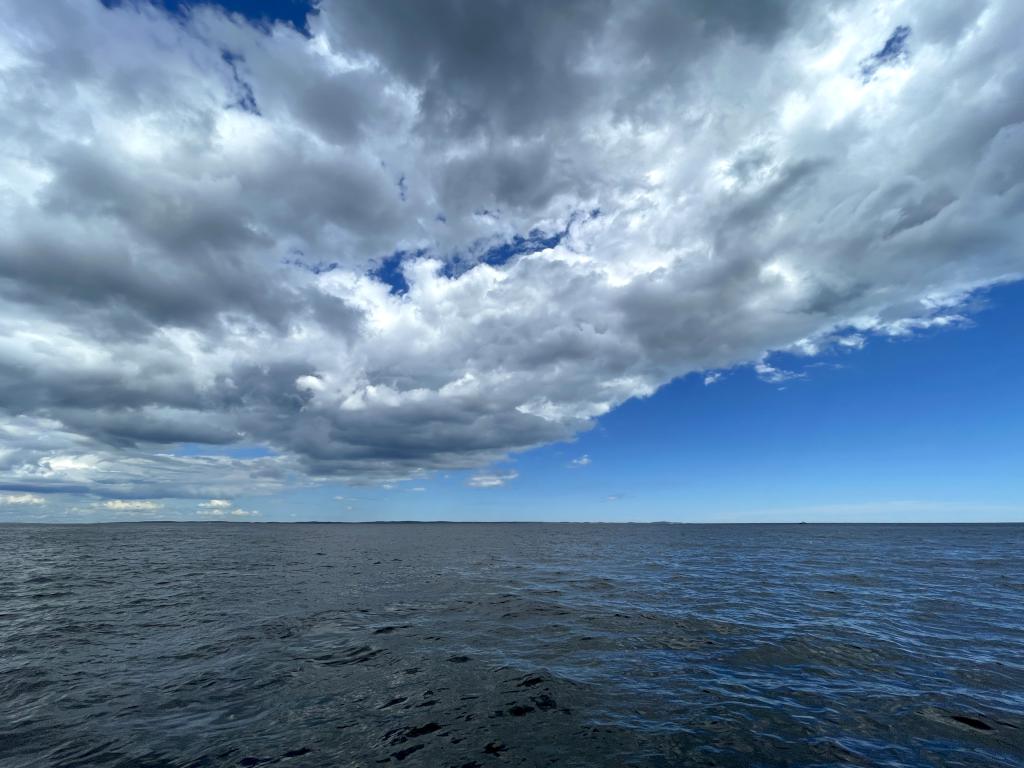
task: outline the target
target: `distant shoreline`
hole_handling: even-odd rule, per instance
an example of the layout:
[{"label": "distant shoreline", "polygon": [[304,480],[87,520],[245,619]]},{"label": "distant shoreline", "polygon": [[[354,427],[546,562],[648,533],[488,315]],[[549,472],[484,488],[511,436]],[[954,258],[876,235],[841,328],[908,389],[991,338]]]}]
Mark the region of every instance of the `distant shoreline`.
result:
[{"label": "distant shoreline", "polygon": [[458,525],[521,525],[632,526],[765,526],[903,526],[1013,526],[1024,525],[1024,520],[1014,521],[927,521],[905,522],[849,521],[804,521],[776,522],[740,521],[726,522],[650,521],[542,521],[507,520],[488,521],[478,520],[466,521],[444,520],[383,520],[349,521],[306,520],[284,521],[267,520],[255,521],[223,520],[131,520],[117,521],[107,520],[103,521],[56,522],[48,521],[2,521],[0,526],[32,525],[41,526],[128,525],[234,525],[241,526],[264,525]]}]

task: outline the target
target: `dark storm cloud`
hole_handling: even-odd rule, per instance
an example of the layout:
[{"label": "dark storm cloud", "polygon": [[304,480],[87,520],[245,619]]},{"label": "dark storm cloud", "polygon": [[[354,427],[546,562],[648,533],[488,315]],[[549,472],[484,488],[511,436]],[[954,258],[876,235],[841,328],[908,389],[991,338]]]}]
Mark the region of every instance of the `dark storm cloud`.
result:
[{"label": "dark storm cloud", "polygon": [[[427,4],[328,0],[322,4],[322,25],[338,50],[368,54],[390,72],[420,90],[421,117],[427,131],[446,130],[461,134],[480,132],[529,136],[574,118],[609,95],[609,74],[598,62],[609,55],[620,63],[655,70],[662,82],[685,74],[683,69],[723,37],[733,36],[770,46],[800,14],[805,3],[795,0],[771,0],[761,3],[700,1],[684,3],[653,2],[615,3],[606,0],[552,3],[537,0],[478,3],[456,0]],[[623,89],[613,88],[615,98],[634,98]]]},{"label": "dark storm cloud", "polygon": [[432,5],[362,2],[327,3],[322,10],[323,22],[336,48],[372,56],[387,70],[419,90],[420,116],[427,132],[440,130],[464,135],[481,129],[513,134],[530,133],[554,118],[563,117],[579,108],[601,84],[597,78],[581,70],[579,58],[602,29],[610,7],[607,2],[524,3],[504,2],[485,4],[466,2],[445,2]]}]

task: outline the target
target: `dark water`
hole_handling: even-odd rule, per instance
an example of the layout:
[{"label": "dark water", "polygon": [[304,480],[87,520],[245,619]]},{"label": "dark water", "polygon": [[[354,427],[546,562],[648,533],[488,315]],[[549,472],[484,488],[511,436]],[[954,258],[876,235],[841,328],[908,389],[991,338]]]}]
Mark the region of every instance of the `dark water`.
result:
[{"label": "dark water", "polygon": [[652,765],[657,766],[1024,766],[1024,526],[851,526],[351,525],[137,524],[74,527],[0,526],[0,766],[350,766]]}]

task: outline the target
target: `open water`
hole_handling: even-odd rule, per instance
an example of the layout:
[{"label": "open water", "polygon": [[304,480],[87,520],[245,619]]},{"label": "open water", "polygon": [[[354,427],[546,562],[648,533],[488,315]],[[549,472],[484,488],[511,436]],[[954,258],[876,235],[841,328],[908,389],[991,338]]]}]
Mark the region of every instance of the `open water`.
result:
[{"label": "open water", "polygon": [[1024,766],[1024,525],[862,525],[208,524],[0,525],[0,766],[649,766]]}]

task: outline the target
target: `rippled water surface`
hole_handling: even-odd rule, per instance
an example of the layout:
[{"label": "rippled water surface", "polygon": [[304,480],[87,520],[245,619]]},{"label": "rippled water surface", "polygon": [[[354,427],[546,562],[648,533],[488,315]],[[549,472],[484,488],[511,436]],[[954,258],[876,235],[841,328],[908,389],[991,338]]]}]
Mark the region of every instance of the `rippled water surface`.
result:
[{"label": "rippled water surface", "polygon": [[674,766],[1024,766],[1024,526],[416,525],[133,524],[84,526],[0,526],[0,766],[24,766],[631,765]]}]

